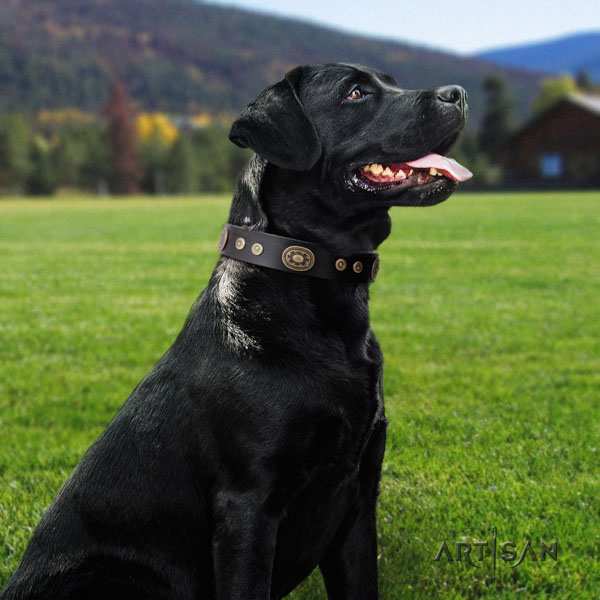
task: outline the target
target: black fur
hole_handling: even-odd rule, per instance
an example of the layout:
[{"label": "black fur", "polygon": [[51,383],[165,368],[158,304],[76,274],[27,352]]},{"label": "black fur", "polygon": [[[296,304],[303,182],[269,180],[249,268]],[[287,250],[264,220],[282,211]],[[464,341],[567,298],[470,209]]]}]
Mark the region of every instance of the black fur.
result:
[{"label": "black fur", "polygon": [[[321,568],[329,599],[377,599],[376,505],[386,430],[382,392],[382,353],[369,325],[368,285],[342,283],[252,266],[229,258],[220,258],[208,285],[196,301],[179,336],[82,459],[39,524],[1,600],[192,599],[242,600],[281,598],[299,584],[317,565]],[[348,169],[363,163],[410,160],[447,145],[463,126],[465,107],[442,99],[435,91],[402,91],[390,77],[363,67],[338,64],[295,68],[285,79],[262,93],[232,127],[231,139],[258,152],[241,175],[231,208],[230,223],[315,242],[338,255],[372,251],[390,234],[389,206],[403,204],[430,204],[444,200],[455,188],[449,181],[393,194],[373,194],[351,188],[347,179]],[[356,84],[368,95],[355,101],[346,99]]]}]

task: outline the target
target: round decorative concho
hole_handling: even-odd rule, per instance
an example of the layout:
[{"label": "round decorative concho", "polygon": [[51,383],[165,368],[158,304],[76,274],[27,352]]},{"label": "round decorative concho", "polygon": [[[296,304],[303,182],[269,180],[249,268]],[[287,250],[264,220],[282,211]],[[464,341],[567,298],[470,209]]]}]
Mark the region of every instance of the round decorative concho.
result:
[{"label": "round decorative concho", "polygon": [[371,279],[373,282],[376,278],[379,272],[380,265],[380,261],[379,257],[375,257],[375,258],[372,264],[371,271]]},{"label": "round decorative concho", "polygon": [[229,233],[227,227],[224,227],[221,233],[218,247],[219,251],[222,251],[225,247],[227,243],[229,235]]},{"label": "round decorative concho", "polygon": [[347,261],[343,258],[339,258],[335,263],[335,267],[337,271],[344,271],[347,267]]},{"label": "round decorative concho", "polygon": [[299,246],[290,246],[285,249],[282,254],[282,262],[286,268],[296,271],[308,271],[315,265],[315,257],[312,251],[307,248]]}]

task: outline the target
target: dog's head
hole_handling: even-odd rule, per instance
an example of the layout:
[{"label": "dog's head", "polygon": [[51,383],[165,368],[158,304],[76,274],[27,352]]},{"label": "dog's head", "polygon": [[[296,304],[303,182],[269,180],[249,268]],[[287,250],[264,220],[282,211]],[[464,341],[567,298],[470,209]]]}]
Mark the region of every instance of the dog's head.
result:
[{"label": "dog's head", "polygon": [[467,115],[466,93],[460,86],[447,86],[429,90],[413,91],[401,89],[389,75],[362,66],[342,64],[329,64],[314,67],[302,66],[289,71],[283,80],[263,91],[243,112],[231,127],[230,140],[243,147],[248,147],[277,167],[294,172],[314,171],[338,197],[342,196],[359,208],[411,205],[422,206],[436,204],[448,198],[460,182],[470,177],[468,170],[445,156],[463,129]]}]

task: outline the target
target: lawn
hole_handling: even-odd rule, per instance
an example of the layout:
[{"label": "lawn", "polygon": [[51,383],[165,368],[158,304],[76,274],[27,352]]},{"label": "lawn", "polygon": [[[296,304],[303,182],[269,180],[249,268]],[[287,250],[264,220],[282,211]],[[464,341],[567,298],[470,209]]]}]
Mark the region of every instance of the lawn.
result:
[{"label": "lawn", "polygon": [[[598,598],[600,583],[600,193],[561,193],[533,194],[457,194],[445,204],[427,209],[393,209],[393,233],[381,248],[382,268],[372,291],[372,322],[386,356],[385,385],[389,430],[379,506],[380,585],[382,599],[535,598]],[[0,204],[0,590],[14,570],[38,519],[78,460],[135,386],[173,341],[194,299],[206,283],[216,259],[216,243],[228,209],[227,198],[199,197],[170,200],[98,200],[94,199],[10,200]],[[325,598],[318,574],[289,597],[297,600]],[[523,563],[515,567],[501,559],[501,543],[513,541],[517,555],[526,550]],[[473,567],[464,559],[456,561],[456,542],[470,542]],[[557,541],[557,559],[540,560],[540,542],[550,545]],[[492,528],[497,527],[498,548],[495,580],[491,552]],[[454,560],[434,558],[444,540]]]}]

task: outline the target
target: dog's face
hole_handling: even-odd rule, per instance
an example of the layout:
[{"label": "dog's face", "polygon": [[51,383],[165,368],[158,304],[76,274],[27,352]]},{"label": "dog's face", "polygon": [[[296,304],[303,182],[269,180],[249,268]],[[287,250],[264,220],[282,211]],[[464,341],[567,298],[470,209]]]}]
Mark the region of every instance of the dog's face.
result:
[{"label": "dog's face", "polygon": [[362,66],[341,64],[330,64],[313,67],[298,67],[287,74],[284,80],[265,90],[245,110],[232,127],[230,139],[239,145],[249,147],[279,168],[302,172],[314,170],[336,194],[363,208],[400,205],[432,205],[445,200],[456,189],[457,183],[470,177],[470,173],[463,167],[445,156],[464,127],[467,111],[465,91],[456,85],[421,91],[402,90],[389,75]]}]

